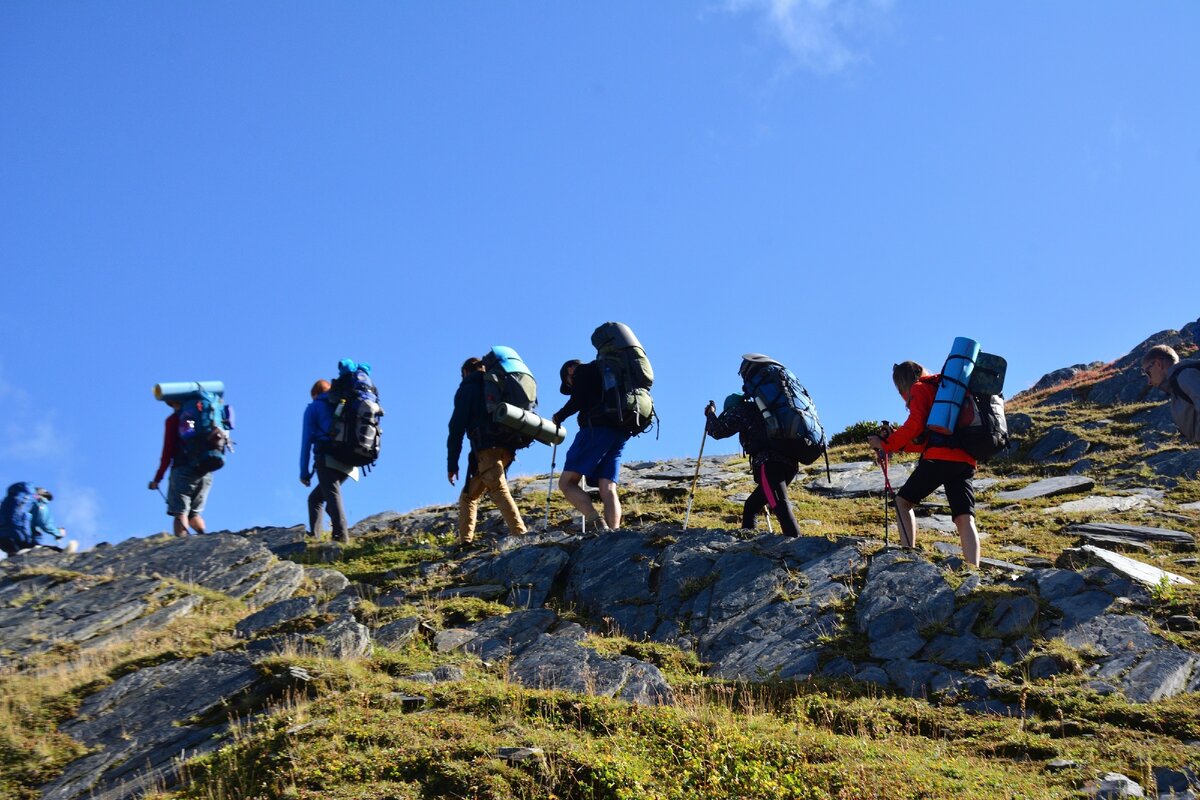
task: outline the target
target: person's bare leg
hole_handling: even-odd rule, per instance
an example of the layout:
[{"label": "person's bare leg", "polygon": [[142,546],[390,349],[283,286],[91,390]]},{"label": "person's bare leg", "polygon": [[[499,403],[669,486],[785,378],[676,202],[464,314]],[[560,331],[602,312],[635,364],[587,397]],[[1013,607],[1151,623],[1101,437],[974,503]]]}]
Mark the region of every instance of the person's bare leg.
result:
[{"label": "person's bare leg", "polygon": [[905,548],[915,548],[916,523],[915,506],[897,494],[895,501],[897,516],[897,521],[901,546]]},{"label": "person's bare leg", "polygon": [[601,501],[603,505],[605,521],[610,529],[616,529],[620,527],[622,510],[617,490],[617,484],[610,480],[600,478],[598,488]]},{"label": "person's bare leg", "polygon": [[184,515],[180,514],[173,517],[173,534],[178,537],[183,537],[188,535],[188,530]]},{"label": "person's bare leg", "polygon": [[962,514],[955,517],[953,521],[958,529],[964,560],[968,565],[978,568],[980,561],[980,547],[979,536],[973,514]]},{"label": "person's bare leg", "polygon": [[198,534],[206,534],[206,529],[205,522],[199,514],[194,514],[190,517],[189,524],[193,531]]},{"label": "person's bare leg", "polygon": [[589,519],[597,514],[586,490],[580,485],[583,477],[579,472],[564,471],[560,476],[559,487],[570,504],[583,515],[585,519]]}]

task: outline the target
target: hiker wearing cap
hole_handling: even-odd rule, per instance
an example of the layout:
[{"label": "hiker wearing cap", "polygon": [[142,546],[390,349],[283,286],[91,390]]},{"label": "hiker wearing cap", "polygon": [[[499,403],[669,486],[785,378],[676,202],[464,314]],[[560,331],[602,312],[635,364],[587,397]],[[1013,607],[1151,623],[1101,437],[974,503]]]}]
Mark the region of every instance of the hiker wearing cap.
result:
[{"label": "hiker wearing cap", "polygon": [[201,516],[212,484],[212,472],[201,472],[188,463],[181,446],[180,429],[182,401],[176,400],[165,400],[174,411],[165,419],[163,445],[158,469],[148,489],[157,490],[169,467],[170,475],[166,496],[167,514],[173,518],[173,532],[176,537],[189,536],[189,527],[197,534],[205,534],[205,522]]},{"label": "hiker wearing cap", "polygon": [[[40,546],[42,537],[47,536],[57,541],[64,538],[66,530],[58,527],[53,520],[49,506],[54,497],[49,490],[23,482],[10,486],[5,498],[0,504],[0,550],[10,557],[23,550]],[[57,550],[62,548],[50,547]]]},{"label": "hiker wearing cap", "polygon": [[799,464],[796,458],[787,452],[786,442],[770,438],[762,415],[753,400],[735,392],[726,397],[721,415],[717,416],[715,402],[705,407],[707,433],[715,439],[723,439],[738,433],[742,448],[750,458],[750,466],[756,487],[744,503],[741,528],[752,530],[756,527],[756,519],[764,507],[769,507],[779,523],[781,534],[799,537],[799,529],[788,500],[787,487],[799,472]]},{"label": "hiker wearing cap", "polygon": [[342,543],[349,543],[348,524],[343,504],[341,487],[345,480],[355,474],[356,469],[342,464],[329,456],[326,452],[334,419],[334,406],[329,401],[330,381],[321,379],[315,382],[310,390],[311,403],[305,409],[302,426],[302,444],[300,462],[300,481],[305,487],[310,487],[314,474],[318,484],[310,492],[307,502],[309,523],[308,534],[315,537],[319,534],[323,512],[327,512],[330,519],[333,539]]},{"label": "hiker wearing cap", "polygon": [[1200,443],[1200,359],[1181,360],[1173,348],[1166,345],[1156,345],[1148,350],[1142,359],[1141,368],[1150,386],[1160,389],[1168,395],[1171,415],[1181,434],[1191,443]]},{"label": "hiker wearing cap", "polygon": [[964,559],[970,566],[979,567],[979,537],[975,522],[973,477],[977,462],[963,449],[938,443],[938,435],[925,431],[941,375],[931,375],[917,362],[907,361],[893,366],[893,383],[908,407],[909,416],[901,426],[882,435],[869,435],[868,440],[882,466],[888,454],[904,451],[920,453],[920,460],[895,498],[901,543],[904,548],[915,548],[916,524],[915,507],[940,486],[944,487],[954,523],[958,531]]},{"label": "hiker wearing cap", "polygon": [[[571,399],[551,418],[557,425],[578,414],[578,431],[567,453],[559,486],[567,500],[583,515],[586,526],[594,530],[617,529],[620,525],[622,512],[617,489],[621,453],[631,433],[603,422],[603,386],[600,368],[596,362],[584,363],[578,360],[569,360],[560,369],[560,392]],[[589,485],[598,488],[603,508],[603,516],[596,511],[587,492],[580,484],[585,477]]]},{"label": "hiker wearing cap", "polygon": [[464,435],[468,437],[471,446],[467,461],[467,471],[459,498],[458,519],[458,541],[460,545],[470,544],[474,540],[479,500],[485,491],[500,511],[511,535],[523,535],[527,529],[507,483],[506,472],[515,457],[515,450],[500,441],[500,432],[487,413],[484,392],[485,365],[482,359],[471,356],[460,367],[461,382],[455,394],[453,413],[449,423],[447,473],[450,484],[454,486],[459,476],[459,460]]}]

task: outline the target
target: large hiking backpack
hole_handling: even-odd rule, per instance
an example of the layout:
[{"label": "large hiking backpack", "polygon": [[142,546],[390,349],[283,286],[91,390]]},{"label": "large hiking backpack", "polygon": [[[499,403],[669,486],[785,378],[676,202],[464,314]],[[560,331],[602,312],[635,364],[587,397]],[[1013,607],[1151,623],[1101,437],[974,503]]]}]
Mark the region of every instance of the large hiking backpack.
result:
[{"label": "large hiking backpack", "polygon": [[1002,357],[988,353],[979,353],[968,383],[966,395],[953,434],[947,435],[930,432],[929,439],[930,444],[954,447],[964,450],[978,462],[985,463],[1008,447],[1009,441],[1003,394],[1003,385],[1006,372],[1006,361]]},{"label": "large hiking backpack", "polygon": [[592,421],[622,429],[637,436],[649,428],[655,416],[653,401],[649,391],[654,379],[652,366],[638,339],[629,327],[620,322],[605,322],[592,333],[591,341],[597,350],[596,362],[600,370],[603,390],[601,405],[590,414]]},{"label": "large hiking backpack", "polygon": [[10,486],[4,499],[0,504],[0,539],[13,551],[30,547],[35,544],[31,530],[34,506],[36,501],[36,491],[32,484],[21,482]]},{"label": "large hiking backpack", "polygon": [[496,445],[516,450],[529,446],[535,438],[511,426],[508,421],[518,415],[505,413],[504,406],[523,412],[534,412],[537,405],[537,392],[536,381],[528,368],[514,349],[503,346],[494,346],[483,356],[484,374],[483,388],[487,430],[486,434]]},{"label": "large hiking backpack", "polygon": [[382,429],[380,423],[384,410],[379,403],[379,395],[370,375],[371,365],[344,359],[338,363],[339,375],[332,382],[326,399],[333,405],[333,421],[324,453],[349,466],[367,467],[374,464],[380,453]]},{"label": "large hiking backpack", "polygon": [[179,420],[179,439],[182,462],[200,475],[218,470],[224,466],[226,452],[233,452],[228,431],[233,429],[233,409],[226,404],[220,394],[202,390],[180,399]]},{"label": "large hiking backpack", "polygon": [[745,354],[742,360],[743,393],[753,400],[763,418],[771,443],[804,464],[813,464],[825,449],[825,434],[812,398],[791,371],[778,362],[759,354]]}]

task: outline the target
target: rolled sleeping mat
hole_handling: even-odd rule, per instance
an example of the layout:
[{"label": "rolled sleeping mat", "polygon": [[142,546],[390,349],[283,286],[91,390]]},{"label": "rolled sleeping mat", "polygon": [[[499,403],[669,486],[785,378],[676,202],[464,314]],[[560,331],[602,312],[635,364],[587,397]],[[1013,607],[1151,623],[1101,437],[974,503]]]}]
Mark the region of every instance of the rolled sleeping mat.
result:
[{"label": "rolled sleeping mat", "polygon": [[167,382],[156,384],[153,391],[155,399],[163,401],[177,400],[201,391],[205,391],[222,397],[225,387],[222,381],[204,381],[194,382]]},{"label": "rolled sleeping mat", "polygon": [[926,425],[928,430],[947,435],[953,432],[970,383],[971,375],[980,351],[980,343],[965,337],[956,337],[949,355],[942,370],[942,377]]},{"label": "rolled sleeping mat", "polygon": [[566,430],[550,420],[541,417],[535,413],[504,403],[497,406],[493,416],[495,421],[526,435],[532,436],[536,440],[543,443],[553,445],[561,444],[566,438]]}]

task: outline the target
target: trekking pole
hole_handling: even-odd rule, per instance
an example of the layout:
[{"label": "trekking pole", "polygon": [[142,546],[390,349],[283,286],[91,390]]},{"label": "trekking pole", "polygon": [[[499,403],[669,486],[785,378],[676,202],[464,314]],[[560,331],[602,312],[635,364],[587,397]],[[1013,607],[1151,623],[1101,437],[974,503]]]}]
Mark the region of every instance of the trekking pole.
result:
[{"label": "trekking pole", "polygon": [[[693,480],[689,494],[688,502],[683,525],[683,530],[687,530],[690,518],[690,512],[692,508],[695,492],[700,472],[702,455],[707,436],[707,418],[706,423],[702,436],[702,440],[696,464],[696,468]],[[715,402],[710,400],[710,405],[715,406]]]},{"label": "trekking pole", "polygon": [[552,446],[552,460],[550,474],[548,482],[544,525],[547,530],[549,526],[550,504],[553,486],[553,479],[556,466],[556,455],[557,443]]},{"label": "trekking pole", "polygon": [[764,508],[764,514],[767,523],[768,533],[773,534],[773,528],[771,520],[771,513],[769,508]]},{"label": "trekking pole", "polygon": [[162,488],[157,488],[157,490],[160,495],[164,501],[164,503],[168,503],[167,497],[166,497],[165,493],[160,489]]},{"label": "trekking pole", "polygon": [[827,474],[827,482],[832,486],[831,472],[830,463],[828,455],[828,445],[823,443],[823,451]]},{"label": "trekking pole", "polygon": [[883,451],[881,463],[884,479],[884,492],[883,496],[885,516],[885,550],[888,546],[889,542],[889,533],[888,510],[893,494],[888,471],[888,455]]}]

